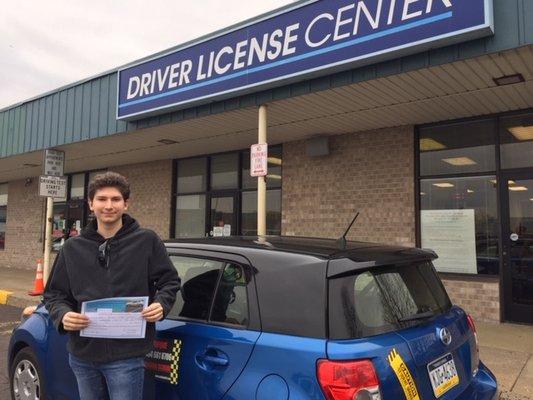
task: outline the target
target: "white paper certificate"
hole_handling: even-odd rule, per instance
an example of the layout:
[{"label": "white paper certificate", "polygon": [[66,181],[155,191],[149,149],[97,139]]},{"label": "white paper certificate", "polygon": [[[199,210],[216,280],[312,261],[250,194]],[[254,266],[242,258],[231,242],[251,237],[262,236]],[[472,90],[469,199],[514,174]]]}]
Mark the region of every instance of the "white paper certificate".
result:
[{"label": "white paper certificate", "polygon": [[109,298],[83,302],[80,312],[89,318],[90,322],[88,327],[80,331],[80,336],[85,337],[102,338],[129,339],[144,338],[146,330],[146,321],[141,315],[142,310],[148,306],[148,297],[122,297],[118,298]]}]

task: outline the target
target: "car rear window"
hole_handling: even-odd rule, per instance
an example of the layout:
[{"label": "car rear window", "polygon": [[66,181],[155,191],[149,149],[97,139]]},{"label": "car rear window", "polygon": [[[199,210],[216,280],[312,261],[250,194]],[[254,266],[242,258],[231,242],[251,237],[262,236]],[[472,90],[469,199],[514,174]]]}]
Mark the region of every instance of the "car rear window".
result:
[{"label": "car rear window", "polygon": [[420,262],[407,265],[393,265],[380,267],[329,280],[329,326],[331,339],[350,339],[371,336],[398,330],[422,323],[433,316],[449,311],[451,303],[441,282],[437,275],[431,262]]}]

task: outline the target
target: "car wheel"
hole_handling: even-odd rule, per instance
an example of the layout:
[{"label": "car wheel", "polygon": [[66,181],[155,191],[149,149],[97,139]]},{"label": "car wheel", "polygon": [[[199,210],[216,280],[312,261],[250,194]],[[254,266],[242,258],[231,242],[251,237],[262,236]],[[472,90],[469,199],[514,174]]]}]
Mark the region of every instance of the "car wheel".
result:
[{"label": "car wheel", "polygon": [[44,376],[38,362],[36,355],[29,347],[25,347],[17,353],[10,367],[10,373],[11,395],[13,400],[45,400],[45,387]]}]

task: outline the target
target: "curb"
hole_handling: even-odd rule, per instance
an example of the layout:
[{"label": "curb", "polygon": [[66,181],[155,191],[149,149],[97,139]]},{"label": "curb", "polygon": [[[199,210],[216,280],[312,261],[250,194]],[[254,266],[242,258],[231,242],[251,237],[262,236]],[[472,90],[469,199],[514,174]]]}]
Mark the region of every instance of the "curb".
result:
[{"label": "curb", "polygon": [[0,304],[4,304],[3,305],[7,304],[7,302],[9,298],[9,296],[13,294],[13,292],[8,291],[4,290],[0,290]]}]

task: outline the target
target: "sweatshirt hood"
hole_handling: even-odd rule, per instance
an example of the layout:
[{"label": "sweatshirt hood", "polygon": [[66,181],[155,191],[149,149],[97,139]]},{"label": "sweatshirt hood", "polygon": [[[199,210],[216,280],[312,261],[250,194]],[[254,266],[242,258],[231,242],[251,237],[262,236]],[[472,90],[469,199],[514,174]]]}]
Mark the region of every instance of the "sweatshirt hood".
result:
[{"label": "sweatshirt hood", "polygon": [[[122,214],[122,226],[119,231],[115,234],[114,238],[118,239],[131,233],[140,228],[139,224],[134,218],[127,214]],[[105,238],[97,232],[98,227],[96,217],[81,231],[81,236],[94,241],[101,242],[105,241]]]}]

